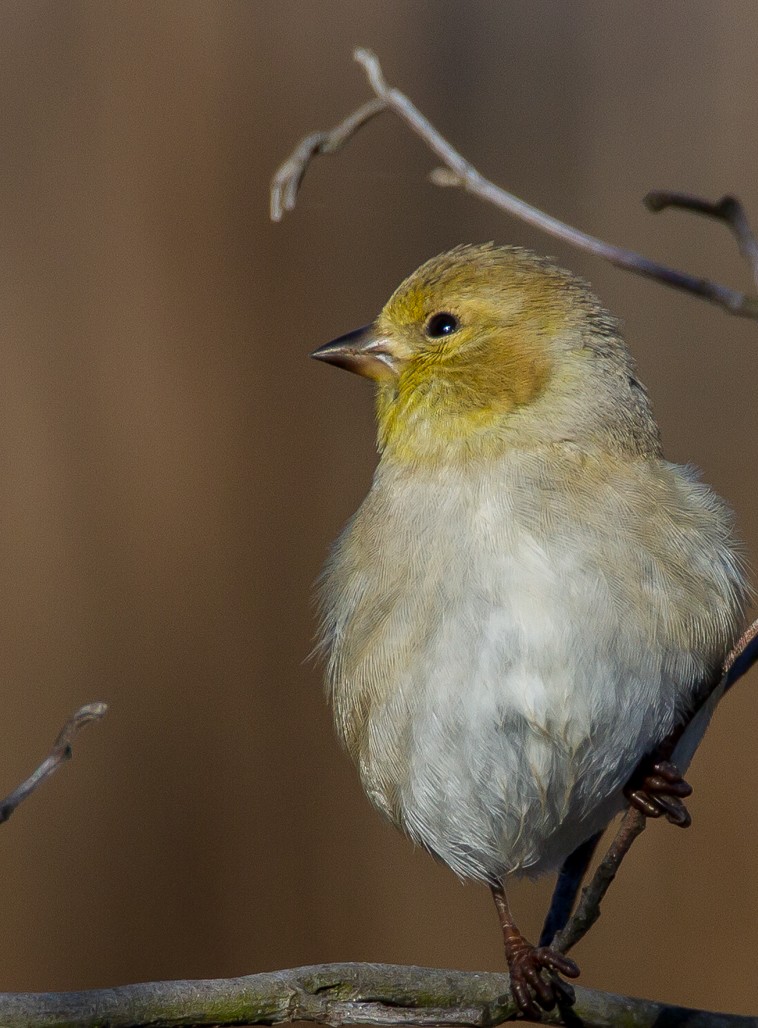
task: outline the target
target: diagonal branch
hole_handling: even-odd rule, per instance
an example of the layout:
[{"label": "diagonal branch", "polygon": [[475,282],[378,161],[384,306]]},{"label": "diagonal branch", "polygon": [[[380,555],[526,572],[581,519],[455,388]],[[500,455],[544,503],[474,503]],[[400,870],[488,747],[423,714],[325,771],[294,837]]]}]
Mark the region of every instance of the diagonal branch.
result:
[{"label": "diagonal branch", "polygon": [[[605,856],[597,868],[588,885],[584,888],[577,908],[562,931],[557,933],[552,947],[565,954],[575,946],[599,918],[601,903],[623,860],[635,840],[645,830],[647,818],[631,805],[623,816],[618,829]],[[707,684],[695,701],[691,714],[660,745],[658,754],[669,759],[688,726],[717,690],[728,691],[758,660],[758,619],[743,634],[725,660],[719,678]],[[574,891],[578,891],[581,880],[581,875],[574,883]],[[555,895],[551,904],[551,912],[559,901]]]},{"label": "diagonal branch", "polygon": [[[330,131],[314,133],[305,138],[275,173],[271,186],[271,218],[277,221],[294,208],[298,191],[307,168],[316,156],[340,150],[360,128],[382,111],[390,111],[400,118],[426,145],[445,166],[431,172],[431,179],[436,185],[458,187],[512,215],[574,246],[604,259],[617,266],[713,302],[733,314],[758,320],[758,296],[749,295],[708,279],[699,278],[661,264],[633,251],[616,246],[566,224],[520,199],[486,178],[447,141],[405,94],[387,83],[376,55],[364,48],[356,48],[353,58],[363,66],[376,98],[352,113]],[[756,245],[741,206],[735,201],[737,214],[713,213],[721,206],[690,198],[690,204],[673,201],[663,205],[675,205],[702,212],[709,206],[714,209],[706,212],[728,221],[734,227],[744,255],[750,259],[755,270],[754,250],[744,244],[750,239]]]},{"label": "diagonal branch", "polygon": [[[229,979],[155,982],[82,992],[0,994],[0,1023],[6,1028],[61,1028],[72,1025],[90,1028],[106,1024],[113,1028],[176,1028],[194,1026],[268,1025],[304,1021],[340,1028],[351,1023],[385,1026],[458,1026],[462,1028],[492,1028],[516,1016],[507,975],[456,971],[408,966],[348,963],[309,966]],[[560,1010],[543,1014],[543,1024],[580,1024],[587,1028],[601,1028],[622,1024],[631,1028],[740,1028],[756,1028],[756,1018],[700,1011],[579,988],[569,1023]]]},{"label": "diagonal branch", "polygon": [[75,737],[84,725],[101,719],[107,711],[107,704],[100,702],[96,702],[80,707],[66,723],[61,730],[49,754],[29,777],[0,802],[0,824],[8,820],[19,805],[25,800],[64,763],[72,756],[72,745]]},{"label": "diagonal branch", "polygon": [[596,870],[588,885],[582,890],[582,895],[577,908],[562,931],[558,932],[554,939],[551,948],[565,954],[576,945],[592,927],[599,918],[601,911],[600,907],[606,892],[613,881],[623,860],[637,837],[645,830],[647,818],[637,809],[630,806],[626,811],[606,854]]}]

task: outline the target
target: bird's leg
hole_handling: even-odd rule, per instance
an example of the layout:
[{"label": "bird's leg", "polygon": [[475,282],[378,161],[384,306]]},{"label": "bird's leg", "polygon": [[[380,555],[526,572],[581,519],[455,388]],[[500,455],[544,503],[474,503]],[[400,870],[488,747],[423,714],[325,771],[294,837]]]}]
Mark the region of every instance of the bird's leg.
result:
[{"label": "bird's leg", "polygon": [[535,947],[525,939],[516,926],[510,911],[503,883],[491,886],[492,895],[497,909],[504,940],[505,953],[509,971],[512,995],[521,1012],[533,1020],[540,1020],[540,1009],[551,1010],[557,1005],[570,1005],[574,1000],[573,989],[559,978],[559,974],[572,978],[579,977],[579,968],[571,959],[547,947]]},{"label": "bird's leg", "polygon": [[682,799],[692,794],[692,788],[684,779],[674,764],[669,761],[663,753],[659,751],[641,762],[624,791],[629,802],[648,817],[657,818],[664,815],[670,823],[685,828],[691,825],[691,817]]}]

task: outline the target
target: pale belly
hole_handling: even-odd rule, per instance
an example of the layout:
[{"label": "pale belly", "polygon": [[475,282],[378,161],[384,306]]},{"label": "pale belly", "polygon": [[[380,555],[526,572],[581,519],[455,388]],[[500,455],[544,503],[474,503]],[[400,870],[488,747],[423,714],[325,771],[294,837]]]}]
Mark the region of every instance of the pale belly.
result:
[{"label": "pale belly", "polygon": [[531,639],[528,625],[512,623],[507,630],[499,610],[496,630],[489,635],[471,627],[456,636],[453,618],[447,619],[439,641],[397,675],[392,695],[372,705],[359,761],[363,784],[371,800],[415,842],[428,849],[461,876],[496,881],[509,872],[539,873],[556,868],[576,846],[608,823],[623,805],[622,789],[640,758],[669,732],[675,717],[675,685],[649,667],[621,668],[614,653],[593,648],[592,634],[576,635],[578,625],[535,623]]},{"label": "pale belly", "polygon": [[[368,747],[360,771],[371,801],[416,843],[424,847],[461,876],[496,882],[512,872],[536,875],[557,869],[579,844],[607,826],[626,804],[622,790],[642,757],[649,753],[674,726],[673,706],[653,702],[657,722],[630,709],[628,690],[616,692],[605,683],[607,702],[589,733],[587,709],[571,711],[562,706],[539,722],[503,704],[480,705],[481,696],[472,695],[454,708],[433,702],[416,709],[401,774],[387,769],[384,758],[397,752],[396,745]],[[679,769],[685,773],[720,696],[715,694],[687,731],[672,757]],[[369,735],[375,743],[386,735],[386,715],[378,709]],[[632,687],[639,698],[649,694],[650,681]],[[472,681],[467,690],[475,695],[478,689]]]},{"label": "pale belly", "polygon": [[[511,872],[535,874],[556,868],[577,845],[603,827],[623,805],[622,790],[640,759],[669,733],[697,683],[712,673],[733,640],[741,618],[734,566],[728,551],[703,569],[701,554],[710,543],[694,512],[688,533],[651,530],[647,508],[629,513],[636,491],[608,491],[605,512],[583,520],[565,505],[569,490],[458,488],[443,480],[439,485],[376,487],[335,550],[324,581],[324,641],[329,650],[328,683],[338,730],[357,765],[368,797],[403,831],[462,876],[494,881]],[[687,739],[687,761],[705,727],[703,721]],[[523,509],[511,502],[511,496],[525,497]],[[673,489],[678,480],[671,476],[662,482]]]},{"label": "pale belly", "polygon": [[431,851],[461,876],[492,880],[511,872],[539,873],[555,868],[581,842],[606,824],[623,805],[622,789],[640,758],[668,733],[673,725],[681,688],[666,670],[672,658],[650,638],[643,641],[626,626],[610,586],[591,572],[577,556],[527,545],[469,562],[454,579],[447,568],[446,589],[429,563],[414,577],[412,590],[394,592],[379,627],[374,625],[354,675],[336,680],[333,694],[338,712],[364,690],[369,691],[365,723],[353,751],[370,800],[417,843]]}]

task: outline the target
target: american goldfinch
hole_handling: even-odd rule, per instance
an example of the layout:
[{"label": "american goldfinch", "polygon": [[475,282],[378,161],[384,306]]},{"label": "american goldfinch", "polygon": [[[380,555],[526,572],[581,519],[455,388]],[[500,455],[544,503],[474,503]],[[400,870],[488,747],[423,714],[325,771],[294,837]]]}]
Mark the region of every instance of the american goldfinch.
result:
[{"label": "american goldfinch", "polygon": [[[322,640],[327,656],[327,685],[338,733],[356,764],[368,798],[395,826],[461,876],[489,884],[498,906],[514,993],[522,1009],[533,1017],[561,997],[556,971],[574,978],[580,971],[569,958],[526,942],[514,924],[504,892],[507,875],[551,872],[624,807],[624,787],[637,766],[685,715],[699,686],[716,674],[746,620],[746,587],[728,509],[689,469],[666,462],[646,391],[615,322],[582,280],[525,250],[488,244],[459,246],[428,261],[401,284],[373,323],[318,349],[312,356],[375,381],[380,459],[369,494],[335,543],[321,582]],[[673,756],[683,770],[702,735],[707,717],[692,723]]]}]

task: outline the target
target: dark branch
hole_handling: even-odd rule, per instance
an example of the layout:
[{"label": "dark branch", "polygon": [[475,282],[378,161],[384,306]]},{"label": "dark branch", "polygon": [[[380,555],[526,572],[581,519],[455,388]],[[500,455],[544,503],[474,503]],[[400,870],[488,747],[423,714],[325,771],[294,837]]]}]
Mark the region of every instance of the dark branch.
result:
[{"label": "dark branch", "polygon": [[555,937],[552,947],[565,954],[578,943],[599,918],[601,903],[621,864],[635,839],[644,831],[646,824],[646,817],[637,808],[629,807],[623,817],[619,828],[605,856],[599,865],[588,886],[584,889],[578,906],[564,930]]},{"label": "dark branch", "polygon": [[566,928],[571,917],[579,890],[604,833],[603,829],[575,849],[565,860],[559,872],[549,908],[539,939],[538,946],[550,946],[554,938]]},{"label": "dark branch", "polygon": [[[520,199],[481,175],[438,131],[403,92],[388,85],[376,56],[367,49],[359,48],[354,51],[355,60],[363,66],[376,98],[355,111],[328,132],[318,132],[306,137],[275,173],[271,187],[271,217],[276,221],[295,206],[297,194],[304,175],[313,158],[321,154],[337,152],[366,123],[384,110],[393,112],[419,137],[444,165],[431,173],[431,179],[436,185],[458,187],[512,215],[574,246],[604,259],[617,266],[690,293],[717,304],[733,314],[758,319],[758,298],[709,280],[696,277],[658,263],[638,253],[616,246],[568,225]],[[738,212],[717,215],[731,224],[737,234],[743,253],[755,263],[755,242],[740,205],[733,200]]]},{"label": "dark branch", "polygon": [[82,707],[68,720],[61,730],[49,754],[29,777],[0,802],[0,823],[6,822],[18,806],[25,800],[64,763],[72,756],[72,744],[77,733],[88,723],[102,719],[107,710],[107,704],[100,702],[96,702]]},{"label": "dark branch", "polygon": [[644,202],[652,212],[659,212],[670,207],[676,208],[700,214],[723,221],[735,235],[741,254],[751,267],[754,279],[758,286],[758,241],[750,226],[743,206],[735,197],[725,196],[719,201],[713,202],[687,194],[663,191],[653,191],[646,196]]},{"label": "dark branch", "polygon": [[[617,832],[606,854],[589,883],[583,890],[578,906],[565,928],[555,936],[554,948],[567,953],[589,930],[600,916],[600,905],[622,862],[634,841],[645,829],[646,819],[636,808],[629,807],[624,814]],[[696,700],[691,713],[659,746],[658,755],[670,758],[686,729],[698,713],[719,689],[724,693],[758,661],[758,619],[742,635],[725,660],[719,677],[706,685]],[[544,932],[552,919],[562,918],[565,897],[554,894]],[[581,876],[564,883],[564,891],[578,890]]]}]

